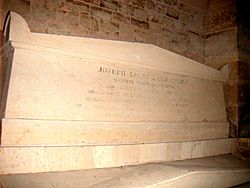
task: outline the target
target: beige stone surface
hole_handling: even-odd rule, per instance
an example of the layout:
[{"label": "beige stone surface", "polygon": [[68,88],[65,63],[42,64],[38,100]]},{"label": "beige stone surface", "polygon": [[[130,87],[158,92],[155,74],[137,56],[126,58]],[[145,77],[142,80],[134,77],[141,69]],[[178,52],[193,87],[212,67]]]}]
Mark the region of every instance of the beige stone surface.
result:
[{"label": "beige stone surface", "polygon": [[75,188],[99,187],[103,188],[108,187],[127,187],[132,188],[137,187],[179,187],[183,188],[190,187],[229,187],[247,182],[250,176],[250,171],[249,164],[230,155],[224,155],[220,156],[181,161],[147,164],[132,166],[128,166],[120,168],[96,169],[76,171],[72,171],[48,173],[1,175],[0,178],[0,182],[2,182],[4,188],[27,188],[31,187],[42,188],[64,188],[68,187]]},{"label": "beige stone surface", "polygon": [[233,153],[235,149],[235,139],[216,139],[214,140],[210,140],[187,142],[174,142],[150,144],[111,145],[103,146],[68,146],[46,147],[42,146],[38,147],[0,147],[0,174],[31,173],[39,172],[60,171],[85,169],[100,168],[114,167],[128,165],[133,165],[152,162],[163,161],[170,161],[188,159],[211,156]]},{"label": "beige stone surface", "polygon": [[198,123],[178,123],[156,122],[97,122],[75,121],[63,121],[41,120],[11,119],[2,119],[2,131],[1,146],[42,146],[46,145],[51,146],[69,145],[67,146],[78,145],[100,145],[128,144],[149,143],[170,142],[198,140],[222,138],[228,138],[228,123],[212,123],[208,122]]},{"label": "beige stone surface", "polygon": [[125,66],[118,63],[114,60],[108,63],[100,61],[85,60],[51,53],[44,53],[39,51],[22,49],[15,49],[8,92],[7,105],[5,111],[5,118],[20,118],[62,120],[110,121],[156,121],[179,122],[198,122],[207,121],[226,122],[226,116],[224,106],[222,84],[218,82],[162,72],[129,65]]}]

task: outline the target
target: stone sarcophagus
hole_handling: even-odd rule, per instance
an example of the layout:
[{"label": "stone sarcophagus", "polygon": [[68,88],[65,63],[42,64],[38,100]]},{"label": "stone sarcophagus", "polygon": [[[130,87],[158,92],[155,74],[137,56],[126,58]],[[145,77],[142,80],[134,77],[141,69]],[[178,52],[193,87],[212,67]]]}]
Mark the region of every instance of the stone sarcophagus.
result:
[{"label": "stone sarcophagus", "polygon": [[[5,82],[1,106],[2,111],[1,156],[0,173],[14,173],[67,170],[106,167],[136,164],[148,162],[176,160],[222,154],[232,152],[233,140],[228,138],[228,126],[225,109],[222,84],[226,81],[226,74],[176,54],[152,45],[144,44],[66,36],[32,33],[24,20],[17,14],[11,13],[6,21],[4,54],[5,68]],[[16,156],[11,159],[7,156]]]}]

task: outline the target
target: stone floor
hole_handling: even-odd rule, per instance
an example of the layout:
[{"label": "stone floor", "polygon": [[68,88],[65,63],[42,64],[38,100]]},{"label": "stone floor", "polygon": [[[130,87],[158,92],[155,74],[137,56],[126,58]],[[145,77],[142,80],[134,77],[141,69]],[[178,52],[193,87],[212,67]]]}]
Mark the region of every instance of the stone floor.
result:
[{"label": "stone floor", "polygon": [[250,188],[250,182],[246,183],[232,187],[233,188]]},{"label": "stone floor", "polygon": [[[0,181],[3,188],[86,188],[108,188],[113,187],[117,188],[150,187],[180,187],[185,188],[202,187],[230,187],[245,183],[250,181],[250,164],[231,155],[224,155],[220,156],[196,159],[171,162],[146,164],[133,166],[128,166],[117,168],[99,169],[83,170],[77,171],[57,172],[45,173],[25,174],[3,175],[0,176]],[[241,186],[248,186],[246,184]]]}]

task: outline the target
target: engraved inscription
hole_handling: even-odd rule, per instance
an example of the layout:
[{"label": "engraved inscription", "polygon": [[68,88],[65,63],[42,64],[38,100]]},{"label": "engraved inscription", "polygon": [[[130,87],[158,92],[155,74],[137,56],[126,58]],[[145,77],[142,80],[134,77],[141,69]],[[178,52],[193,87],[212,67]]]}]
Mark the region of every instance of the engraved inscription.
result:
[{"label": "engraved inscription", "polygon": [[[111,113],[106,107],[111,105],[114,111],[124,109],[123,113],[128,117],[133,118],[135,113],[145,113],[150,114],[144,116],[148,119],[151,113],[158,113],[153,116],[163,117],[163,114],[167,114],[172,111],[185,114],[191,103],[190,98],[180,93],[183,90],[179,89],[188,83],[184,76],[178,76],[161,72],[143,69],[136,69],[119,67],[109,66],[98,66],[94,74],[98,74],[98,82],[102,82],[101,87],[93,86],[92,88],[88,88],[86,100],[92,103],[94,109],[100,109],[104,110],[107,116]],[[158,120],[163,120],[162,118]]]},{"label": "engraved inscription", "polygon": [[115,75],[120,76],[125,76],[125,71],[124,70],[120,70],[112,68],[103,67],[99,67],[98,73],[99,72]]},{"label": "engraved inscription", "polygon": [[[104,60],[98,59],[79,58],[68,56],[58,57],[54,55],[33,51],[35,52],[22,54],[28,61],[16,61],[13,68],[14,72],[9,90],[8,99],[12,103],[9,103],[5,114],[7,118],[14,114],[14,118],[48,119],[89,121],[110,122],[122,121],[145,122],[195,122],[210,121],[225,122],[225,114],[222,85],[220,82],[204,78],[202,79],[190,74],[186,76],[172,72],[167,68],[160,71],[153,68],[143,66],[143,62],[139,65],[132,62],[118,62],[114,59],[110,59],[109,63]],[[38,61],[34,65],[31,61],[35,56]],[[50,79],[44,79],[44,75],[48,75]],[[35,79],[30,80],[31,72]],[[170,63],[166,58],[166,63]]]}]

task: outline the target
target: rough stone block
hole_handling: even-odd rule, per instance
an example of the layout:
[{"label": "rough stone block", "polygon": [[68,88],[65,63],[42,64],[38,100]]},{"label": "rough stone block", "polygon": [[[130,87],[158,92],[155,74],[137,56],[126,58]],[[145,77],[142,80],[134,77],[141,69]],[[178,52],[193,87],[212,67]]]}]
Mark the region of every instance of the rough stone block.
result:
[{"label": "rough stone block", "polygon": [[177,5],[178,0],[163,0],[163,3],[166,3],[168,5]]},{"label": "rough stone block", "polygon": [[117,21],[122,23],[125,24],[129,25],[131,23],[130,18],[131,17],[128,17],[120,13],[117,12],[113,13],[112,17],[112,21],[118,22]]},{"label": "rough stone block", "polygon": [[144,42],[145,44],[145,37],[146,33],[144,31],[135,29],[134,32],[134,41],[139,42]]},{"label": "rough stone block", "polygon": [[[63,6],[64,6],[65,2],[68,1],[68,0],[39,0],[40,1],[33,0],[35,1],[31,0],[30,2],[34,5],[39,6],[46,6],[44,7],[54,9],[58,9]],[[74,1],[73,0],[69,0],[70,1]],[[78,0],[75,0],[76,1]]]},{"label": "rough stone block", "polygon": [[139,8],[145,8],[146,0],[132,0],[133,4],[134,7]]},{"label": "rough stone block", "polygon": [[168,7],[167,11],[166,16],[168,16],[172,18],[177,19],[179,18],[179,12],[175,9]]},{"label": "rough stone block", "polygon": [[197,13],[189,16],[189,18],[187,24],[187,29],[192,32],[196,33],[201,34],[204,32],[204,25],[203,27],[205,16],[205,12],[203,11],[197,11]]},{"label": "rough stone block", "polygon": [[157,23],[153,22],[149,22],[149,33],[152,34],[157,34],[161,33],[162,29],[161,25]]},{"label": "rough stone block", "polygon": [[146,43],[151,44],[157,44],[157,43],[159,39],[159,33],[153,33],[147,32],[146,36],[145,34],[145,39]]},{"label": "rough stone block", "polygon": [[70,25],[78,26],[79,24],[79,13],[71,12],[66,12],[64,16],[64,20],[65,24]]},{"label": "rough stone block", "polygon": [[148,17],[148,12],[146,10],[138,8],[136,8],[135,7],[134,12],[133,14],[135,18],[141,20],[146,21]]},{"label": "rough stone block", "polygon": [[162,31],[163,36],[169,38],[169,42],[170,41],[175,37],[175,33],[171,30],[167,28],[163,28]]},{"label": "rough stone block", "polygon": [[186,0],[183,2],[179,2],[177,5],[177,9],[181,11],[190,15],[196,15],[197,13],[197,9],[196,9],[192,6],[190,5],[192,4],[187,3]]},{"label": "rough stone block", "polygon": [[188,30],[187,26],[183,23],[179,21],[175,21],[174,23],[173,21],[173,29],[171,30],[174,30],[176,32],[188,34]]},{"label": "rough stone block", "polygon": [[162,21],[163,27],[164,28],[168,28],[166,29],[174,30],[171,28],[174,28],[174,24],[176,20],[171,18],[167,16],[164,16]]},{"label": "rough stone block", "polygon": [[133,15],[134,9],[133,5],[125,3],[126,2],[119,2],[118,11],[122,13],[124,13],[129,15]]},{"label": "rough stone block", "polygon": [[183,23],[184,25],[188,25],[188,23],[190,19],[190,14],[180,11],[179,14],[179,22]]},{"label": "rough stone block", "polygon": [[186,34],[180,33],[176,33],[168,29],[163,29],[163,33],[165,37],[167,37],[168,42],[169,40],[168,46],[169,44],[169,49],[170,49],[175,52],[179,54],[183,54],[182,55],[187,52],[188,36]]},{"label": "rough stone block", "polygon": [[144,21],[139,20],[132,18],[131,17],[131,21],[132,25],[133,25],[140,28],[145,29],[149,29],[149,23]]},{"label": "rough stone block", "polygon": [[84,13],[88,13],[89,11],[89,5],[83,2],[75,0],[66,0],[66,3],[64,7],[62,7],[64,11],[65,10],[76,12],[79,12],[77,11]]},{"label": "rough stone block", "polygon": [[100,5],[100,1],[102,0],[77,0],[80,1],[92,4],[96,5]]},{"label": "rough stone block", "polygon": [[150,10],[154,10],[155,8],[155,2],[151,0],[148,0],[146,3],[146,9]]},{"label": "rough stone block", "polygon": [[162,25],[163,21],[163,18],[164,16],[155,12],[156,11],[148,11],[148,14],[147,21],[149,21],[157,23],[161,23]]},{"label": "rough stone block", "polygon": [[123,24],[119,24],[119,38],[122,40],[129,41],[133,41],[133,35],[134,31],[132,27],[128,27],[128,25]]},{"label": "rough stone block", "polygon": [[100,7],[92,6],[90,11],[90,15],[94,17],[98,17],[104,19],[110,19],[112,16],[112,11],[104,9]]},{"label": "rough stone block", "polygon": [[94,31],[99,31],[99,19],[94,17],[91,17],[87,14],[81,14],[80,17],[80,25],[87,29],[87,30]]},{"label": "rough stone block", "polygon": [[156,5],[155,12],[159,14],[165,15],[165,14],[167,11],[167,6],[163,4],[157,3]]},{"label": "rough stone block", "polygon": [[114,35],[118,36],[119,34],[119,24],[115,23],[110,20],[102,19],[100,19],[100,31],[106,33],[113,35]]},{"label": "rough stone block", "polygon": [[101,0],[100,5],[100,6],[108,9],[115,10],[116,11],[118,7],[118,1],[114,0]]}]

